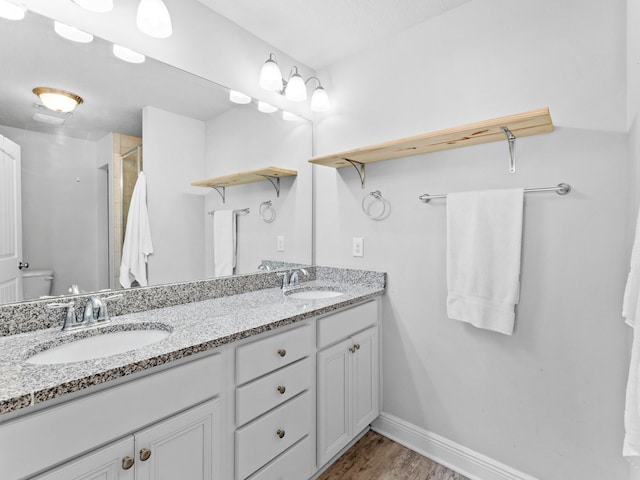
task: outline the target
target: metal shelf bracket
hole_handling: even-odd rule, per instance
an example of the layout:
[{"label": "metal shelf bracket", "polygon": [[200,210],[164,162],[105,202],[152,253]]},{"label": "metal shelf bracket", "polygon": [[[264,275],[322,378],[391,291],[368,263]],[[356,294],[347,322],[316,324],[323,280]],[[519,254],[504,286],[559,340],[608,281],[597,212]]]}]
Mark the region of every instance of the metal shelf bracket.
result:
[{"label": "metal shelf bracket", "polygon": [[220,195],[224,204],[226,201],[226,187],[224,186],[213,186],[209,187],[212,188],[217,191]]},{"label": "metal shelf bracket", "polygon": [[344,158],[344,160],[350,163],[354,168],[358,174],[361,181],[361,188],[364,189],[365,181],[365,164],[363,163]]},{"label": "metal shelf bracket", "polygon": [[499,128],[504,132],[507,139],[509,147],[510,162],[509,165],[509,173],[516,173],[516,138],[513,134],[508,128],[503,126]]},{"label": "metal shelf bracket", "polygon": [[277,195],[277,198],[279,198],[280,190],[280,177],[264,175],[260,175],[262,176],[270,182],[276,191]]}]

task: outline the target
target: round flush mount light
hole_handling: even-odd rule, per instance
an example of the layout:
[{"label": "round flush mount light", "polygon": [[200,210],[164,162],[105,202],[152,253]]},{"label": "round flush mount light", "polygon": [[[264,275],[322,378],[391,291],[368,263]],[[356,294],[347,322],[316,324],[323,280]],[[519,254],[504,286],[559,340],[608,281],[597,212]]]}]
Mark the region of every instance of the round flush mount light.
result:
[{"label": "round flush mount light", "polygon": [[103,13],[111,11],[113,8],[113,0],[73,0],[74,4],[75,3],[86,10],[98,13]]},{"label": "round flush mount light", "polygon": [[234,90],[230,90],[229,96],[229,100],[234,103],[239,104],[247,104],[251,103],[251,97],[241,92]]},{"label": "round flush mount light", "polygon": [[37,87],[33,89],[33,93],[37,95],[45,106],[51,110],[58,112],[65,113],[72,112],[79,104],[83,103],[83,99],[79,96],[73,93],[64,90],[46,87]]},{"label": "round flush mount light", "polygon": [[54,29],[57,34],[64,38],[74,42],[83,43],[88,43],[92,42],[94,37],[90,34],[78,29],[75,27],[56,21],[54,21]]},{"label": "round flush mount light", "polygon": [[155,38],[168,38],[172,33],[172,22],[167,8],[162,0],[141,0],[137,9],[136,24],[139,30],[148,35]]},{"label": "round flush mount light", "polygon": [[26,11],[26,7],[22,5],[11,2],[7,0],[0,0],[0,17],[10,20],[20,20],[24,19]]},{"label": "round flush mount light", "polygon": [[144,62],[146,57],[144,55],[134,51],[126,47],[121,46],[113,43],[113,54],[118,58],[126,62],[139,64]]}]

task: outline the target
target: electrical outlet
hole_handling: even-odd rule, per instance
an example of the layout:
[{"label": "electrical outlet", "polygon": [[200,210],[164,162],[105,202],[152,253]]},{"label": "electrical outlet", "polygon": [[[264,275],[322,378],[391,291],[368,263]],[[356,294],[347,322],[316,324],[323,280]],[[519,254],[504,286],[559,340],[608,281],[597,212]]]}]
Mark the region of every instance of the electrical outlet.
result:
[{"label": "electrical outlet", "polygon": [[277,251],[280,252],[284,252],[285,250],[285,237],[282,235],[278,235],[277,238]]},{"label": "electrical outlet", "polygon": [[353,237],[352,250],[352,255],[355,257],[363,257],[363,238],[361,237]]}]

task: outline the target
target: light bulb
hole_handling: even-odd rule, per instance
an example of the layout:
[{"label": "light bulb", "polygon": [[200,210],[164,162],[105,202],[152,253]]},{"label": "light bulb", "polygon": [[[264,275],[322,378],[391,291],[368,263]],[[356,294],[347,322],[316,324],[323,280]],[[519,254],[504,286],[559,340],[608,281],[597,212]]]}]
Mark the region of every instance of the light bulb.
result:
[{"label": "light bulb", "polygon": [[282,113],[282,118],[287,121],[297,121],[301,119],[301,117],[297,115],[287,111],[283,110]]},{"label": "light bulb", "polygon": [[328,95],[326,91],[322,86],[318,86],[314,91],[311,98],[310,107],[312,111],[317,112],[327,112],[330,108],[330,101]]},{"label": "light bulb", "polygon": [[131,63],[143,63],[145,60],[145,56],[126,47],[121,46],[113,43],[113,54],[118,58],[124,61]]},{"label": "light bulb", "polygon": [[265,63],[262,68],[260,74],[259,83],[260,87],[266,90],[277,91],[281,91],[283,87],[282,75],[279,67],[275,60],[271,58],[274,54],[271,54],[269,59]]},{"label": "light bulb", "polygon": [[5,0],[0,0],[0,17],[10,20],[20,20],[24,19],[25,15],[26,9],[23,5],[19,5],[9,1]]},{"label": "light bulb", "polygon": [[82,43],[89,43],[93,41],[93,35],[78,29],[78,28],[56,21],[54,21],[54,29],[57,34],[64,38],[75,42]]},{"label": "light bulb", "polygon": [[113,8],[113,0],[73,0],[76,4],[87,10],[98,13],[103,13],[111,11]]},{"label": "light bulb", "polygon": [[298,102],[306,100],[307,96],[306,88],[305,83],[303,79],[297,72],[296,67],[292,67],[295,69],[295,73],[291,76],[287,84],[285,91],[285,97],[289,100]]},{"label": "light bulb", "polygon": [[258,109],[260,112],[267,113],[271,113],[275,112],[279,109],[278,108],[268,103],[259,100],[258,105]]},{"label": "light bulb", "polygon": [[230,90],[229,97],[230,101],[237,104],[248,104],[252,101],[251,97],[241,92],[233,90]]},{"label": "light bulb", "polygon": [[139,30],[148,35],[155,38],[168,38],[172,33],[172,22],[167,8],[162,0],[141,0],[138,7],[136,20],[136,24]]}]

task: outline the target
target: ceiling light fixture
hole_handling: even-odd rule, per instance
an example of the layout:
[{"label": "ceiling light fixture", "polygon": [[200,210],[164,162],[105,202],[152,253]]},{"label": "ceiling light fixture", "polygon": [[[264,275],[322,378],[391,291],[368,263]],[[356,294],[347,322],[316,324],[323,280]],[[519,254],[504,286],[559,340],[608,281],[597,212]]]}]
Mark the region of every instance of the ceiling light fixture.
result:
[{"label": "ceiling light fixture", "polygon": [[263,101],[258,101],[258,109],[260,112],[267,113],[272,113],[277,112],[278,108],[270,104]]},{"label": "ceiling light fixture", "polygon": [[113,0],[73,0],[74,3],[87,10],[98,13],[103,13],[111,11],[113,8]]},{"label": "ceiling light fixture", "polygon": [[282,76],[274,54],[272,52],[269,57],[262,67],[260,74],[259,81],[260,87],[266,90],[274,91],[284,96],[289,100],[296,102],[306,101],[307,97],[307,93],[306,84],[312,79],[318,80],[318,86],[314,91],[311,100],[310,109],[315,112],[327,112],[330,108],[330,103],[328,94],[317,77],[311,77],[305,81],[300,75],[296,66],[293,66],[288,80],[285,80]]},{"label": "ceiling light fixture", "polygon": [[0,17],[10,20],[22,20],[25,16],[26,8],[22,5],[11,2],[7,0],[0,0]]},{"label": "ceiling light fixture", "polygon": [[283,120],[290,121],[297,121],[301,119],[301,117],[293,113],[283,110],[282,112],[282,116]]},{"label": "ceiling light fixture", "polygon": [[139,64],[144,62],[146,57],[142,54],[141,54],[121,45],[113,44],[113,54],[118,58],[126,62]]},{"label": "ceiling light fixture", "polygon": [[71,112],[75,109],[77,105],[83,103],[83,99],[79,96],[73,93],[64,90],[46,87],[37,87],[33,89],[33,93],[37,95],[45,106],[51,110],[64,113]]},{"label": "ceiling light fixture", "polygon": [[136,23],[139,30],[148,35],[155,38],[168,38],[172,33],[172,24],[170,15],[166,6],[162,0],[141,0],[138,6],[137,12]]},{"label": "ceiling light fixture", "polygon": [[89,43],[93,41],[93,35],[80,30],[75,27],[56,21],[54,21],[54,29],[57,34],[64,38],[74,42],[83,43]]},{"label": "ceiling light fixture", "polygon": [[247,104],[251,103],[252,98],[249,96],[241,92],[234,90],[230,90],[229,97],[230,101],[237,104]]}]

